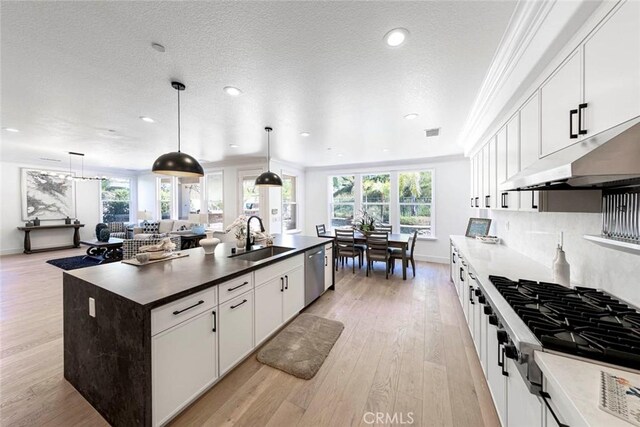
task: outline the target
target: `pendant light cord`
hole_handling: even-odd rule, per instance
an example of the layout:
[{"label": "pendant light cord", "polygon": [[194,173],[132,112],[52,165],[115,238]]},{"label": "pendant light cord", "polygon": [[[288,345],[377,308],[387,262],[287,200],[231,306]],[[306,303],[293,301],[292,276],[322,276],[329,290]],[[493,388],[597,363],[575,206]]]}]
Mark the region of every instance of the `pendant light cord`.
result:
[{"label": "pendant light cord", "polygon": [[267,131],[268,137],[268,170],[270,173],[270,131]]},{"label": "pendant light cord", "polygon": [[180,90],[177,90],[178,94],[178,152],[181,152],[181,135],[180,129],[181,125],[180,106]]}]

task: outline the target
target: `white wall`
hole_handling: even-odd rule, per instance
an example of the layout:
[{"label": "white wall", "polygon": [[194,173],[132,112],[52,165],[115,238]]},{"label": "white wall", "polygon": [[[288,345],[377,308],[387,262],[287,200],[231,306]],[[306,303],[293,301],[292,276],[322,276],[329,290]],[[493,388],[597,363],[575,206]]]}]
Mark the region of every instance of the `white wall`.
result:
[{"label": "white wall", "polygon": [[468,200],[470,191],[469,184],[470,178],[469,163],[467,159],[460,157],[456,158],[435,159],[428,162],[396,164],[373,164],[337,169],[307,169],[306,178],[305,216],[306,220],[305,235],[316,235],[315,224],[329,224],[328,193],[328,178],[333,175],[386,171],[432,169],[434,173],[434,207],[435,239],[427,240],[419,240],[416,245],[415,259],[444,263],[449,263],[449,235],[456,234],[464,234],[469,217]]},{"label": "white wall", "polygon": [[[23,245],[24,234],[15,227],[23,226],[25,222],[22,218],[21,168],[29,168],[49,170],[59,170],[64,174],[67,170],[39,165],[5,162],[0,162],[0,174],[1,178],[0,193],[1,206],[0,211],[0,255],[23,252]],[[77,181],[76,186],[76,206],[77,218],[86,226],[81,228],[80,235],[82,239],[94,238],[95,225],[101,221],[100,200],[100,181]],[[31,232],[31,243],[33,249],[68,245],[72,243],[73,230],[48,230],[40,232]],[[135,211],[135,177],[132,177],[132,201],[131,212]],[[105,174],[105,171],[85,171],[85,175]],[[64,223],[64,221],[48,221],[44,224]],[[109,174],[113,176],[126,177],[125,173]]]},{"label": "white wall", "polygon": [[640,271],[640,256],[602,247],[583,239],[583,234],[600,234],[602,218],[601,214],[574,213],[540,213],[493,211],[488,214],[493,221],[497,235],[503,239],[506,245],[545,265],[551,267],[560,232],[564,231],[564,249],[571,268],[571,283],[579,285],[603,289],[635,305],[640,307],[640,282],[638,278]]}]

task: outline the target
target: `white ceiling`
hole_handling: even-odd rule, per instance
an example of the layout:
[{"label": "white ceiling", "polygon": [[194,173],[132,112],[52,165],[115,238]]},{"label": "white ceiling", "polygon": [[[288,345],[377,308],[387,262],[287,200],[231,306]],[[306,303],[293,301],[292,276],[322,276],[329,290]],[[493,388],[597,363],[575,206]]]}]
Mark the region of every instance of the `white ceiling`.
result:
[{"label": "white ceiling", "polygon": [[[420,2],[1,2],[1,126],[20,129],[19,133],[2,132],[2,159],[32,163],[43,157],[68,160],[67,151],[86,152],[86,165],[148,170],[158,154],[176,149],[176,91],[169,86],[171,79],[180,79],[188,88],[182,93],[183,151],[212,162],[266,154],[265,124],[272,126],[272,157],[307,166],[320,166],[434,157],[463,152],[456,141],[514,9],[515,2],[480,1]],[[411,34],[403,46],[389,49],[382,40],[385,33],[395,27],[406,27]],[[241,97],[229,97],[221,89],[229,84],[243,89]],[[441,126],[441,136],[426,141],[423,129]],[[165,45],[166,53],[159,53],[150,47],[152,41]],[[415,112],[421,115],[413,121],[404,120],[402,116]],[[141,121],[139,115],[155,118],[154,125]],[[305,130],[312,134],[307,138],[298,135]]]}]

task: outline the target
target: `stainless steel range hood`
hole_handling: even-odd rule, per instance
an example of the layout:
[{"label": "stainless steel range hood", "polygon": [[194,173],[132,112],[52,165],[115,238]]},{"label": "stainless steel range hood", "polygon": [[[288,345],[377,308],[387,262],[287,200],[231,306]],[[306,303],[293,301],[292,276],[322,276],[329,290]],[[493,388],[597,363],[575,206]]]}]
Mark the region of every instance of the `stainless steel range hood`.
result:
[{"label": "stainless steel range hood", "polygon": [[501,191],[528,190],[560,190],[606,188],[614,188],[640,184],[640,116],[622,124],[540,159],[531,166],[499,185]]}]

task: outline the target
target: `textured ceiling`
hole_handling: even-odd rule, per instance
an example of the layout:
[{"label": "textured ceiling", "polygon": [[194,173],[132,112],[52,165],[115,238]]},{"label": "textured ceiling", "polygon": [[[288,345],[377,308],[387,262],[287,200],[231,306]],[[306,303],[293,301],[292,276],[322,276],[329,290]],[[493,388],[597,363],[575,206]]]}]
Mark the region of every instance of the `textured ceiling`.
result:
[{"label": "textured ceiling", "polygon": [[[66,151],[87,152],[86,165],[148,170],[157,155],[176,148],[176,94],[168,82],[177,78],[188,86],[182,96],[183,150],[196,158],[217,161],[264,155],[266,148],[265,124],[272,126],[272,156],[308,167],[406,159],[447,155],[463,152],[456,140],[514,9],[514,2],[477,1],[425,2],[1,2],[1,87],[2,126],[20,129],[19,133],[2,132],[2,157],[6,160],[33,162],[42,157],[67,160]],[[401,26],[411,31],[408,40],[400,48],[387,48],[382,39],[386,31]],[[240,87],[244,93],[234,99],[221,90],[228,85]],[[424,128],[442,127],[441,136],[426,140]],[[167,51],[161,54],[150,47],[151,41],[163,44]],[[414,111],[421,115],[413,121],[403,120],[403,116]],[[151,116],[157,123],[144,123],[138,116]],[[304,130],[312,134],[308,137],[299,136]]]}]

